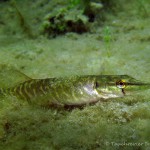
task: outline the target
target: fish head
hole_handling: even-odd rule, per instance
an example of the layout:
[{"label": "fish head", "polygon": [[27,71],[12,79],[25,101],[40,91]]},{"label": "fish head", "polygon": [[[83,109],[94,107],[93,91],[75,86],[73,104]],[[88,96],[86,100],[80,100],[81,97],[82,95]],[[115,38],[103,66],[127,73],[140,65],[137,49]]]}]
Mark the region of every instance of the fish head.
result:
[{"label": "fish head", "polygon": [[97,78],[96,85],[97,92],[107,98],[122,97],[126,95],[131,95],[139,91],[150,89],[150,83],[143,82],[135,79],[135,78],[132,77],[127,75],[107,75],[109,76],[104,76],[100,79],[101,78]]}]

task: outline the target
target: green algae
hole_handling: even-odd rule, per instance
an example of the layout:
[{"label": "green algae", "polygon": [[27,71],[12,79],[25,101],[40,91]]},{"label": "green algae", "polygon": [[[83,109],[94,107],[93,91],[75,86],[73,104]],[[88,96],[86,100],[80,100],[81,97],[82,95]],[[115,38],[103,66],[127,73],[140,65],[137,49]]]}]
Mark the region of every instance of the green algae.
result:
[{"label": "green algae", "polygon": [[111,55],[111,50],[112,46],[113,38],[111,31],[111,29],[107,26],[105,27],[103,32],[104,32],[103,34],[103,38],[105,45],[107,53],[106,51],[107,54],[107,57],[111,57],[112,53]]},{"label": "green algae", "polygon": [[19,25],[25,35],[26,34],[28,37],[29,38],[33,38],[34,36],[28,24],[27,23],[27,22],[24,17],[23,15],[17,6],[16,1],[14,0],[12,1],[11,2],[12,7],[16,10],[16,15],[18,16],[19,24]]},{"label": "green algae", "polygon": [[[64,36],[59,37],[50,40],[42,36],[38,36],[36,40],[25,38],[22,32],[18,29],[18,25],[15,21],[14,11],[5,3],[0,3],[2,24],[0,24],[0,43],[0,63],[14,66],[22,72],[33,78],[40,78],[55,77],[85,74],[128,74],[140,80],[149,81],[149,76],[150,72],[149,67],[149,34],[149,26],[150,18],[143,16],[144,12],[140,15],[139,8],[134,1],[121,6],[125,9],[120,10],[115,8],[115,14],[106,14],[106,20],[102,25],[95,25],[91,33],[81,35],[69,33]],[[99,103],[94,106],[89,106],[82,110],[76,109],[70,112],[54,110],[50,110],[42,108],[30,106],[25,102],[11,97],[4,98],[0,98],[0,148],[8,150],[33,149],[62,149],[66,150],[77,149],[107,149],[111,150],[118,149],[140,149],[144,150],[149,148],[150,138],[149,117],[150,119],[150,106],[149,99],[150,97],[149,90],[133,96],[109,101],[105,103]],[[18,6],[23,5],[22,9],[23,13],[26,8],[29,12],[24,13],[34,32],[38,33],[38,30],[41,26],[40,22],[47,12],[49,12],[56,4],[60,6],[66,4],[66,1],[59,1],[50,4],[43,0],[34,2],[31,6],[27,0],[24,4],[19,2]],[[111,49],[112,56],[106,59],[106,47],[102,40],[103,30],[107,26],[111,27],[114,39]],[[129,143],[145,143],[141,146],[131,146],[123,145],[124,142]],[[149,2],[145,0],[144,7],[148,8]],[[37,13],[30,13],[34,10]]]},{"label": "green algae", "polygon": [[46,34],[49,37],[54,37],[70,32],[82,33],[90,31],[90,24],[95,21],[95,17],[98,12],[101,11],[102,5],[101,3],[96,3],[89,1],[71,0],[73,1],[69,1],[69,4],[64,7],[61,8],[57,7],[50,11],[44,18],[43,25],[42,23],[41,29],[42,33]]},{"label": "green algae", "polygon": [[[24,149],[39,149],[43,148],[56,149],[94,149],[99,148],[106,149],[104,148],[113,149],[118,147],[116,146],[112,146],[111,142],[122,143],[126,140],[126,143],[137,143],[148,142],[149,134],[149,130],[148,126],[149,122],[149,117],[139,119],[139,116],[132,118],[135,110],[135,106],[129,107],[127,105],[113,102],[90,107],[88,107],[81,111],[77,110],[73,110],[72,112],[58,112],[55,110],[47,110],[39,108],[35,108],[27,106],[21,107],[17,109],[11,109],[11,112],[7,112],[3,118],[3,124],[5,134],[0,143],[5,149],[9,149],[10,146],[17,150],[17,147]],[[136,108],[140,114],[145,115],[146,111],[149,111],[148,108],[150,104],[144,106],[144,107],[139,104]],[[128,117],[124,115],[125,111],[129,115]],[[143,107],[143,111],[138,109],[141,107]],[[127,150],[131,148],[126,147]],[[127,119],[130,117],[132,119]]]}]

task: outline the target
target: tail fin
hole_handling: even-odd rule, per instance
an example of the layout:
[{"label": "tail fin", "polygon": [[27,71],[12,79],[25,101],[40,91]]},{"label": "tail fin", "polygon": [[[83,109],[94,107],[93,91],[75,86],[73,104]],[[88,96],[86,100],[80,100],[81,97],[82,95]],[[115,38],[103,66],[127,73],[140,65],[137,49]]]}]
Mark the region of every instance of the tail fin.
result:
[{"label": "tail fin", "polygon": [[16,69],[7,65],[0,65],[0,96],[3,92],[3,89],[6,89],[14,86],[20,83],[31,79],[32,78],[30,78]]}]

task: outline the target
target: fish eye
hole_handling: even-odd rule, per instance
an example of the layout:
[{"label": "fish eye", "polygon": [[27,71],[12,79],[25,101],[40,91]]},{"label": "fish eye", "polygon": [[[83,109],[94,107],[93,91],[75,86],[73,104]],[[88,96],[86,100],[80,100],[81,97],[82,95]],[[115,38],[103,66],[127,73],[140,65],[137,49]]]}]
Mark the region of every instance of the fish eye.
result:
[{"label": "fish eye", "polygon": [[126,86],[126,82],[124,80],[120,80],[116,82],[116,86],[121,89],[124,89]]}]

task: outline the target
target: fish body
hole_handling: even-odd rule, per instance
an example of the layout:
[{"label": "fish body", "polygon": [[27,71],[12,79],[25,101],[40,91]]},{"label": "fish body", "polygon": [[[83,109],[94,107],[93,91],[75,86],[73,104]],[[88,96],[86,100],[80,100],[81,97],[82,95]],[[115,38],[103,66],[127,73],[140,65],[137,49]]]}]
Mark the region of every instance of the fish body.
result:
[{"label": "fish body", "polygon": [[53,104],[62,105],[81,105],[85,103],[92,103],[98,100],[99,96],[100,96],[97,92],[95,88],[96,76],[74,76],[76,77],[62,78],[57,78],[37,79],[31,79],[17,85],[13,87],[6,89],[1,89],[1,93],[5,95],[9,95],[17,97],[19,99],[27,100],[30,103],[34,103],[42,105],[48,104],[49,105]]},{"label": "fish body", "polygon": [[62,78],[58,78],[36,79],[30,79],[12,87],[6,89],[2,89],[1,88],[0,93],[4,95],[9,95],[17,97],[19,99],[27,100],[29,103],[43,105],[47,105],[51,106],[55,105],[66,106],[83,106],[83,105],[95,103],[102,100],[106,100],[112,98],[122,97],[126,95],[132,94],[135,91],[144,89],[148,89],[150,88],[150,84],[141,82],[127,75],[86,75],[84,76],[77,76]]}]

